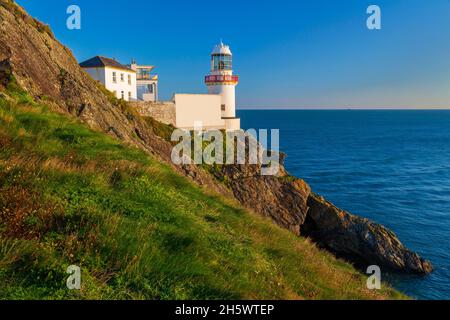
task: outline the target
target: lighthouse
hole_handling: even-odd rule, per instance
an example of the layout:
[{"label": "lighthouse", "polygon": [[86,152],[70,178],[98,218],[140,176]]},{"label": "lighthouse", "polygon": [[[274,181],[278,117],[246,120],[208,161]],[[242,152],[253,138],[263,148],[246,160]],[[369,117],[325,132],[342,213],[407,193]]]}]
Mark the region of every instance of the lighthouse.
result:
[{"label": "lighthouse", "polygon": [[233,74],[232,63],[232,53],[228,45],[224,45],[222,42],[215,46],[211,54],[211,65],[210,74],[205,77],[205,84],[207,85],[209,94],[219,95],[221,98],[221,114],[225,124],[225,128],[228,130],[240,130],[240,119],[236,117],[235,94],[235,88],[238,83],[239,77]]}]

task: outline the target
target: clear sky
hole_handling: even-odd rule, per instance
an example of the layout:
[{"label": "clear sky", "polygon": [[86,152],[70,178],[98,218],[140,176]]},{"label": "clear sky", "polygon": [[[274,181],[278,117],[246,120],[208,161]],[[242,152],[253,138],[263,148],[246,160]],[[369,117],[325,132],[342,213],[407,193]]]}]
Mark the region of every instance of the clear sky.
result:
[{"label": "clear sky", "polygon": [[[73,50],[76,57],[81,61],[96,55],[112,57],[125,64],[136,58],[138,63],[155,65],[160,78],[160,98],[167,99],[174,93],[206,93],[203,78],[209,71],[209,55],[213,46],[221,40],[230,45],[234,55],[234,70],[240,77],[237,93],[237,107],[269,107],[273,108],[312,107],[450,107],[450,0],[269,0],[208,0],[109,0],[18,0],[33,16],[51,25],[58,39]],[[366,28],[366,8],[373,3],[379,5],[382,11],[382,30],[371,31]],[[66,26],[66,8],[72,4],[80,5],[82,24],[81,30],[68,30]]]}]

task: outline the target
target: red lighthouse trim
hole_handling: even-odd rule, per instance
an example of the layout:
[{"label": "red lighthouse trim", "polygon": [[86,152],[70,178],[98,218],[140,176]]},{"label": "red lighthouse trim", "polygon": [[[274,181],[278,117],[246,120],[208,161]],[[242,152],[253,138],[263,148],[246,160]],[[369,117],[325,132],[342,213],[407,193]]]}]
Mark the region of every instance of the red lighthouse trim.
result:
[{"label": "red lighthouse trim", "polygon": [[235,75],[209,75],[205,77],[205,82],[207,85],[220,84],[237,84],[239,80],[239,77]]}]

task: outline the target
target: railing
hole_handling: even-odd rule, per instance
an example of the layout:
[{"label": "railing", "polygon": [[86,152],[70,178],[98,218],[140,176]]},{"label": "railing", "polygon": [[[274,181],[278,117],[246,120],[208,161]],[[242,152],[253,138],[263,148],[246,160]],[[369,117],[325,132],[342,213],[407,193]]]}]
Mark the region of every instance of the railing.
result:
[{"label": "railing", "polygon": [[155,74],[152,74],[148,75],[137,75],[137,80],[157,80],[157,75]]},{"label": "railing", "polygon": [[205,81],[206,83],[225,82],[231,82],[236,83],[239,81],[239,77],[235,75],[209,75],[205,77]]}]

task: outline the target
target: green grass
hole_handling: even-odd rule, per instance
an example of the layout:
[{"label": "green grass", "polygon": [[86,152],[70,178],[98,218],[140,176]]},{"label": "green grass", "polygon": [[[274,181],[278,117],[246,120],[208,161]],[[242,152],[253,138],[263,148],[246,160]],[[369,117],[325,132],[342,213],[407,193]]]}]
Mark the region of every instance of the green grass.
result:
[{"label": "green grass", "polygon": [[[46,107],[35,102],[25,93],[15,88],[10,88],[11,99],[0,98],[0,298],[7,299],[372,299],[405,298],[384,284],[382,291],[370,291],[365,288],[366,278],[351,266],[318,249],[306,239],[299,238],[264,219],[243,209],[235,202],[207,192],[175,173],[166,165],[137,149],[130,148],[103,134],[92,131],[75,120],[48,111]],[[73,264],[80,266],[82,271],[82,287],[80,291],[71,291],[66,288],[66,268]]]}]

